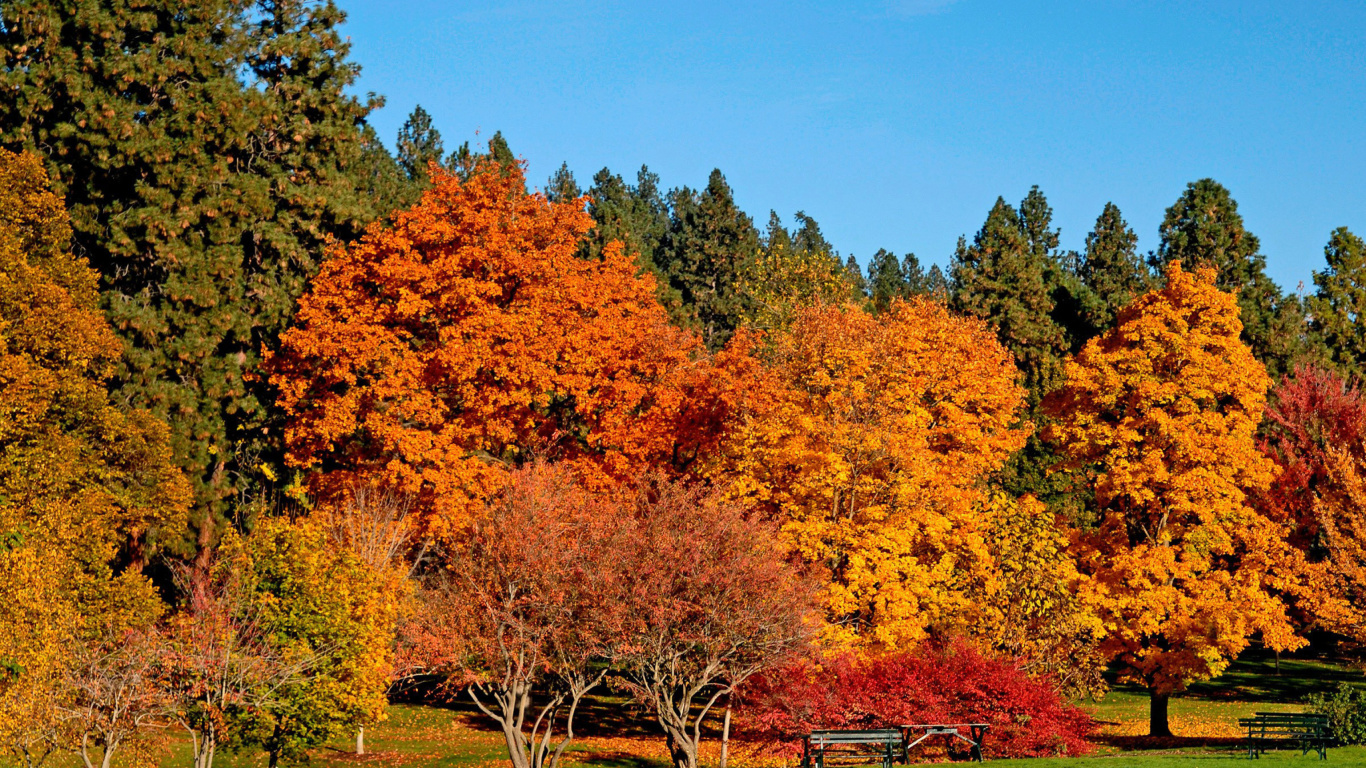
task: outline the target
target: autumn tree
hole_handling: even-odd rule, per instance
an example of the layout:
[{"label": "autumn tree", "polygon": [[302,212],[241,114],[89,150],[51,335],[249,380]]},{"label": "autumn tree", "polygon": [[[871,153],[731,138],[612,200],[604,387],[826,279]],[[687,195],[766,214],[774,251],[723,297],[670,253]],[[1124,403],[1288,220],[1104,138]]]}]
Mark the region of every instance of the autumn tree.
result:
[{"label": "autumn tree", "polygon": [[622,177],[604,168],[594,175],[592,186],[585,192],[589,200],[588,211],[596,225],[581,243],[580,254],[587,258],[599,258],[609,243],[620,242],[626,255],[635,258],[638,272],[648,272],[655,276],[657,295],[673,321],[682,324],[684,311],[682,297],[669,282],[664,272],[665,259],[661,246],[670,226],[668,203],[660,190],[658,176],[643,165],[637,173],[635,184],[627,184]]},{"label": "autumn tree", "polygon": [[466,696],[501,728],[513,768],[556,768],[573,737],[574,718],[584,695],[602,683],[622,642],[622,622],[627,611],[637,608],[624,600],[619,508],[584,491],[566,468],[534,462],[510,474],[472,526],[464,543],[423,595],[410,640],[423,648],[425,669],[448,677],[447,687]]},{"label": "autumn tree", "polygon": [[861,296],[845,267],[821,233],[814,219],[799,211],[796,217],[799,228],[790,234],[775,213],[771,214],[769,224],[759,252],[743,269],[738,287],[739,293],[746,298],[741,318],[747,327],[773,331],[786,327],[802,307],[818,304],[843,304]]},{"label": "autumn tree", "polygon": [[1283,594],[1295,588],[1296,569],[1285,526],[1255,511],[1247,494],[1268,487],[1274,467],[1256,448],[1255,437],[1270,380],[1241,338],[1238,300],[1216,287],[1217,272],[1206,267],[1189,274],[1176,262],[1166,267],[1167,286],[1148,293],[1121,314],[1117,327],[1089,343],[1066,367],[1067,384],[1046,405],[1057,420],[1048,433],[1074,466],[1087,472],[1101,517],[1098,527],[1081,538],[1078,561],[1104,591],[1097,607],[1107,632],[1101,649],[1121,666],[1121,678],[1143,684],[1151,694],[1151,735],[1168,736],[1168,698],[1193,681],[1217,677],[1256,634],[1270,649],[1292,649],[1303,644],[1289,620]]},{"label": "autumn tree", "polygon": [[1366,242],[1343,226],[1334,230],[1325,248],[1326,266],[1324,270],[1314,272],[1315,294],[1307,299],[1313,339],[1326,357],[1325,362],[1332,365],[1345,376],[1359,379],[1366,374],[1366,318],[1362,315],[1366,307]]},{"label": "autumn tree", "polygon": [[122,346],[99,311],[95,273],[70,251],[70,222],[37,157],[0,151],[0,489],[0,669],[0,747],[27,761],[40,750],[70,691],[64,684],[76,661],[75,649],[148,626],[163,611],[160,596],[141,570],[158,531],[183,526],[190,490],[171,460],[166,426],[144,411],[122,408],[111,399],[106,385],[119,360]]},{"label": "autumn tree", "polygon": [[894,304],[877,318],[854,306],[813,306],[799,310],[790,328],[776,335],[768,352],[770,372],[753,376],[750,389],[767,394],[737,409],[734,426],[705,473],[761,506],[766,516],[781,522],[784,535],[800,558],[823,570],[828,579],[823,595],[829,641],[893,649],[920,642],[933,627],[949,628],[964,615],[984,577],[989,556],[977,503],[982,499],[981,482],[1022,445],[1026,433],[1016,427],[1025,398],[1012,360],[985,322],[955,315],[934,300],[919,298]]},{"label": "autumn tree", "polygon": [[802,651],[813,630],[808,620],[815,605],[815,586],[788,563],[785,550],[776,532],[723,493],[655,476],[638,485],[627,509],[628,534],[614,557],[623,583],[625,640],[616,659],[627,686],[649,709],[664,732],[674,768],[697,768],[703,722],[719,703],[728,704],[734,690],[757,672],[783,665]]},{"label": "autumn tree", "polygon": [[235,731],[240,720],[273,705],[277,691],[287,684],[296,683],[314,660],[308,656],[288,658],[270,638],[262,616],[262,602],[257,598],[252,566],[237,534],[231,531],[201,567],[181,569],[179,583],[183,597],[179,610],[168,619],[162,661],[173,703],[172,717],[189,738],[194,768],[211,768],[220,749],[238,743]]},{"label": "autumn tree", "polygon": [[985,520],[984,535],[990,555],[990,575],[975,605],[976,619],[965,633],[980,644],[1015,661],[1030,675],[1050,678],[1057,687],[1076,697],[1104,691],[1102,673],[1107,662],[1098,645],[1106,630],[1095,610],[1096,595],[1092,581],[1080,572],[1070,550],[1070,538],[1075,532],[1071,524],[1032,496],[1017,498],[995,490],[980,505]]},{"label": "autumn tree", "polygon": [[164,648],[159,632],[154,629],[129,632],[105,642],[81,645],[65,681],[66,691],[61,709],[62,726],[70,735],[71,743],[68,748],[79,756],[85,768],[111,768],[116,754],[147,752],[147,738],[165,728],[174,710],[174,694],[166,684],[161,666]]},{"label": "autumn tree", "polygon": [[1358,387],[1330,370],[1302,365],[1277,385],[1267,409],[1261,449],[1277,463],[1276,477],[1269,488],[1255,499],[1262,513],[1292,525],[1291,541],[1320,572],[1318,580],[1329,592],[1330,599],[1297,605],[1302,620],[1352,637],[1366,637],[1366,624],[1360,608],[1366,595],[1366,523],[1359,504],[1366,460],[1366,399]]},{"label": "autumn tree", "polygon": [[332,248],[269,370],[291,424],[285,434],[292,465],[315,474],[313,487],[325,500],[350,487],[373,482],[414,498],[423,536],[453,536],[507,470],[536,453],[569,462],[590,485],[625,476],[637,468],[671,461],[682,394],[676,379],[692,365],[693,338],[669,326],[649,276],[638,276],[632,260],[613,244],[597,260],[576,257],[579,241],[593,225],[581,202],[555,203],[525,191],[521,168],[485,159],[466,180],[440,172],[419,205],[398,215],[393,224],[375,224],[359,242]]},{"label": "autumn tree", "polygon": [[386,570],[372,568],[353,550],[329,546],[334,539],[325,521],[310,517],[293,522],[279,518],[264,519],[243,543],[257,619],[269,646],[283,659],[308,662],[295,675],[281,681],[272,692],[269,706],[258,707],[237,717],[235,740],[238,745],[257,744],[266,750],[272,768],[282,760],[300,760],[311,749],[364,724],[384,719],[399,609],[405,594]]},{"label": "autumn tree", "polygon": [[1247,230],[1229,191],[1215,180],[1206,178],[1190,183],[1180,197],[1166,212],[1160,231],[1159,247],[1149,258],[1153,268],[1164,274],[1170,264],[1179,262],[1189,269],[1212,268],[1216,271],[1216,285],[1220,290],[1236,291],[1241,314],[1243,340],[1273,376],[1288,372],[1301,352],[1304,341],[1304,323],[1303,310],[1294,296],[1286,296],[1265,272],[1265,257],[1260,251],[1260,240]]},{"label": "autumn tree", "polygon": [[165,529],[159,534],[183,552],[206,548],[228,523],[229,505],[258,481],[254,460],[276,448],[261,382],[250,377],[265,347],[285,328],[328,236],[349,237],[376,214],[352,174],[366,151],[360,124],[375,103],[347,95],[359,72],[338,29],[344,17],[333,3],[304,0],[218,0],[189,4],[167,0],[122,0],[96,5],[70,0],[6,1],[0,36],[0,145],[42,153],[56,190],[69,205],[75,246],[100,274],[103,307],[122,347],[111,382],[121,398],[169,423],[175,459],[192,483],[196,497],[189,531]]}]

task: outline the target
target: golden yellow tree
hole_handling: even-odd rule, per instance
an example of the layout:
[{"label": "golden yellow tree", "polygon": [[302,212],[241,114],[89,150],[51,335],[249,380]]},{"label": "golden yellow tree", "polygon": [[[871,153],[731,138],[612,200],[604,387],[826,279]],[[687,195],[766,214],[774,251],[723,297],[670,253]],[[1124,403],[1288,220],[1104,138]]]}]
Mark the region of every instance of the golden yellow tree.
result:
[{"label": "golden yellow tree", "polygon": [[1267,373],[1239,337],[1242,329],[1236,297],[1216,289],[1214,270],[1185,271],[1173,263],[1164,288],[1145,295],[1121,313],[1117,327],[1091,342],[1066,366],[1067,384],[1047,401],[1048,412],[1058,421],[1048,432],[1073,465],[1088,472],[1101,516],[1100,525],[1079,542],[1079,564],[1095,577],[1106,635],[1101,649],[1122,666],[1122,678],[1145,685],[1151,694],[1151,735],[1170,735],[1167,716],[1168,697],[1193,681],[1218,676],[1256,633],[1270,649],[1290,649],[1302,645],[1287,615],[1283,595],[1302,588],[1302,563],[1286,543],[1287,527],[1254,511],[1247,492],[1268,486],[1274,466],[1254,445],[1269,383]]},{"label": "golden yellow tree", "polygon": [[70,227],[61,201],[51,192],[45,172],[37,158],[0,151],[0,749],[14,751],[22,760],[50,729],[58,683],[77,643],[113,639],[125,630],[154,621],[163,608],[156,591],[140,570],[148,545],[159,528],[182,525],[189,500],[189,486],[171,462],[166,426],[144,412],[124,410],[111,402],[105,385],[123,349],[99,311],[95,273],[69,250]]},{"label": "golden yellow tree", "polygon": [[930,629],[963,621],[984,587],[990,558],[976,506],[984,498],[980,483],[1024,443],[1026,432],[1016,426],[1025,397],[1012,359],[983,323],[953,315],[939,303],[920,299],[897,303],[877,318],[852,305],[797,308],[786,330],[775,333],[768,350],[771,379],[756,376],[751,389],[768,393],[743,409],[715,461],[704,471],[749,498],[783,524],[783,530],[799,556],[827,571],[826,607],[830,641],[891,649],[922,640]]}]

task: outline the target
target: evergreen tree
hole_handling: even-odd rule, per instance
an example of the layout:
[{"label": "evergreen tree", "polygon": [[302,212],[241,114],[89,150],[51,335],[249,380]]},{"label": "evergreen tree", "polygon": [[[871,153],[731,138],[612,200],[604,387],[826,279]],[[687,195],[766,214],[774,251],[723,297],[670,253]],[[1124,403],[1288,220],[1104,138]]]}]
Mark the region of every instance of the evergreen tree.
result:
[{"label": "evergreen tree", "polygon": [[866,298],[868,294],[868,288],[867,281],[860,266],[852,253],[847,259],[845,263],[845,271],[848,277],[849,283],[856,297]]},{"label": "evergreen tree", "polygon": [[930,295],[948,297],[950,292],[950,283],[939,266],[935,263],[927,272],[924,279],[925,293]]},{"label": "evergreen tree", "polygon": [[562,165],[548,180],[546,188],[546,196],[550,201],[560,203],[575,200],[583,194],[572,172],[564,162]]},{"label": "evergreen tree", "polygon": [[441,164],[445,161],[443,143],[440,133],[434,126],[430,115],[421,105],[417,105],[399,130],[396,145],[398,162],[407,175],[408,179],[421,188],[425,188],[428,183],[430,162]]},{"label": "evergreen tree", "polygon": [[1313,277],[1317,292],[1307,300],[1313,337],[1324,357],[1346,377],[1362,378],[1366,373],[1366,242],[1345,227],[1333,231],[1325,250],[1327,265],[1323,271],[1315,271]]},{"label": "evergreen tree", "polygon": [[364,125],[362,133],[360,158],[351,174],[362,197],[373,202],[374,210],[381,215],[389,215],[412,204],[420,194],[402,166],[385,147],[372,126]]},{"label": "evergreen tree", "polygon": [[279,430],[270,428],[265,398],[249,375],[288,319],[328,235],[350,239],[376,211],[361,190],[373,180],[352,177],[366,166],[363,120],[374,104],[345,95],[358,73],[336,29],[344,17],[331,2],[218,0],[187,4],[165,0],[114,0],[97,4],[66,0],[6,0],[0,7],[0,91],[0,144],[41,152],[58,191],[68,200],[76,244],[102,275],[103,304],[126,349],[115,383],[121,400],[150,410],[170,424],[175,457],[195,485],[196,505],[188,537],[171,543],[187,551],[212,541],[226,521],[230,500],[251,487],[261,453],[269,454]]},{"label": "evergreen tree", "polygon": [[1265,258],[1260,252],[1260,240],[1247,230],[1227,189],[1208,177],[1189,184],[1181,196],[1167,211],[1161,227],[1159,249],[1149,258],[1153,267],[1164,273],[1168,264],[1178,261],[1189,271],[1202,267],[1214,267],[1217,272],[1217,285],[1222,291],[1237,291],[1244,326],[1243,339],[1274,377],[1287,373],[1304,347],[1304,320],[1302,307],[1294,296],[1286,296],[1265,273]]},{"label": "evergreen tree", "polygon": [[874,311],[878,313],[886,311],[894,299],[907,297],[911,292],[909,282],[898,257],[885,249],[879,249],[870,260],[868,268],[868,293]]},{"label": "evergreen tree", "polygon": [[1034,405],[1059,382],[1061,359],[1068,348],[1063,330],[1052,316],[1056,305],[1050,283],[1055,265],[1050,250],[1057,242],[1057,233],[1049,228],[1050,209],[1035,188],[1023,204],[1029,216],[1025,218],[999,197],[971,245],[961,238],[951,266],[952,291],[951,305],[957,310],[986,320],[997,332],[999,340],[1015,355]]},{"label": "evergreen tree", "polygon": [[833,247],[825,238],[817,222],[802,211],[798,211],[794,217],[798,225],[791,233],[792,246],[795,250],[812,254],[821,254],[833,257],[837,255]]},{"label": "evergreen tree", "polygon": [[714,350],[724,345],[740,324],[747,308],[744,292],[740,288],[741,278],[759,250],[759,235],[750,217],[742,212],[735,203],[730,188],[720,170],[713,170],[705,190],[697,192],[685,187],[670,193],[671,211],[670,227],[659,248],[660,267],[682,299],[680,320],[686,325],[698,328],[708,348]]},{"label": "evergreen tree", "polygon": [[1087,235],[1085,250],[1077,267],[1083,285],[1089,290],[1089,300],[1085,308],[1088,338],[1101,334],[1113,326],[1119,311],[1151,287],[1148,272],[1136,251],[1137,236],[1124,219],[1118,207],[1107,202],[1092,231]]}]

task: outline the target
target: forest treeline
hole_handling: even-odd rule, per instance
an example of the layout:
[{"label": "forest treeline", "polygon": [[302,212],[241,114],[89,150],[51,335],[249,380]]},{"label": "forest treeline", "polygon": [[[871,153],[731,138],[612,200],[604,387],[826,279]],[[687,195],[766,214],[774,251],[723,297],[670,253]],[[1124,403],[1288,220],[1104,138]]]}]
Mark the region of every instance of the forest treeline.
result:
[{"label": "forest treeline", "polygon": [[[859,662],[886,673],[940,652],[1005,658],[1000,691],[1099,692],[1106,664],[1152,692],[1153,733],[1165,734],[1168,697],[1221,671],[1252,642],[1277,650],[1366,638],[1366,403],[1358,388],[1365,361],[1366,243],[1344,227],[1331,232],[1310,294],[1276,286],[1229,190],[1210,178],[1190,182],[1165,212],[1156,249],[1144,255],[1120,209],[1107,203],[1080,252],[1064,251],[1043,191],[996,202],[940,269],[910,254],[841,255],[805,212],[755,223],[718,169],[699,187],[667,188],[644,166],[631,178],[602,168],[585,188],[565,165],[538,189],[502,135],[449,150],[429,114],[416,107],[388,150],[366,121],[383,99],[351,96],[359,81],[334,3],[305,0],[114,1],[0,0],[0,526],[0,750],[31,765],[64,748],[94,763],[153,746],[152,731],[174,722],[192,738],[195,766],[210,766],[216,749],[264,749],[276,763],[380,718],[390,691],[422,685],[472,695],[503,725],[516,768],[553,766],[561,753],[545,732],[523,733],[528,710],[562,717],[607,675],[651,706],[679,768],[697,765],[697,719],[751,683],[753,705],[795,728],[815,726],[787,710],[797,693],[763,676],[778,665],[854,680]],[[1054,700],[1048,715],[1075,745],[1086,726]],[[854,654],[826,668],[801,666],[814,654]],[[687,672],[661,673],[662,658],[688,658]],[[525,647],[498,642],[514,627]],[[507,602],[509,584],[535,585]]]}]

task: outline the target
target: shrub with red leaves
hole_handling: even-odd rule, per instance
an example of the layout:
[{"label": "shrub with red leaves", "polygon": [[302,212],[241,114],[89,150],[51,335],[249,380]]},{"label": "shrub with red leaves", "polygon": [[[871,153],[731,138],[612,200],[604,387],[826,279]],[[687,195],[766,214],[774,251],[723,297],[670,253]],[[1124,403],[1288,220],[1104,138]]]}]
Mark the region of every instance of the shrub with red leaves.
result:
[{"label": "shrub with red leaves", "polygon": [[[895,727],[905,724],[959,723],[990,723],[984,752],[991,757],[1022,757],[1083,754],[1091,749],[1087,739],[1096,724],[1084,711],[1066,702],[1045,680],[1031,678],[1012,660],[987,657],[962,641],[944,645],[928,645],[914,652],[861,660],[847,655],[818,666],[809,663],[766,675],[747,686],[740,735],[783,745],[784,752],[800,751],[800,738],[815,729],[861,729]],[[935,749],[916,748],[911,759],[934,755]]]}]

